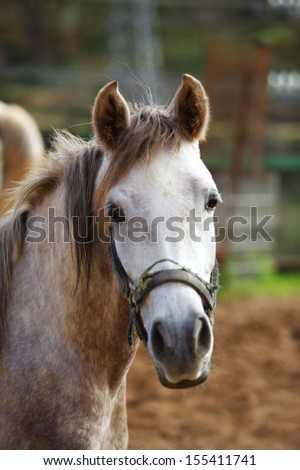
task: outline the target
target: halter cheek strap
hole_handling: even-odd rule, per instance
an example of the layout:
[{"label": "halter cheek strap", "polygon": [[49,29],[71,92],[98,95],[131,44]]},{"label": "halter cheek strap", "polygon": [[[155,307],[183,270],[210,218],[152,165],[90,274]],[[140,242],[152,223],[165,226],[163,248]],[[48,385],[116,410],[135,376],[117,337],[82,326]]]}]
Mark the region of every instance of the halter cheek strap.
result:
[{"label": "halter cheek strap", "polygon": [[[111,239],[110,252],[116,274],[124,294],[129,302],[130,306],[130,316],[131,320],[128,332],[128,342],[130,347],[133,348],[133,332],[134,328],[142,341],[147,345],[148,335],[142,320],[140,312],[141,305],[146,296],[156,287],[165,283],[174,282],[180,282],[193,288],[198,294],[201,297],[205,311],[212,325],[214,320],[213,313],[216,303],[216,293],[219,286],[218,281],[219,270],[217,260],[215,263],[209,283],[204,280],[190,270],[180,265],[176,261],[166,258],[158,260],[145,270],[140,277],[137,286],[132,282],[128,276],[118,256],[112,230],[111,231]],[[170,262],[180,268],[167,269],[151,272],[154,267],[165,262]]]}]

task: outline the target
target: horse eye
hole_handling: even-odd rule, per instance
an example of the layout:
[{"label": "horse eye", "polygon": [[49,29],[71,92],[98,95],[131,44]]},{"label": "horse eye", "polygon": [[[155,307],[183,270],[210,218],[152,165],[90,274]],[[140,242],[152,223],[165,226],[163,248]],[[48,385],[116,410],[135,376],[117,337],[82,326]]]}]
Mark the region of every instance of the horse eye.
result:
[{"label": "horse eye", "polygon": [[218,202],[218,199],[216,195],[211,195],[208,200],[206,205],[206,209],[208,210],[210,209],[214,209],[216,206]]},{"label": "horse eye", "polygon": [[125,221],[125,215],[123,209],[114,205],[109,205],[106,210],[107,214],[110,219],[110,221],[116,223],[120,223]]}]

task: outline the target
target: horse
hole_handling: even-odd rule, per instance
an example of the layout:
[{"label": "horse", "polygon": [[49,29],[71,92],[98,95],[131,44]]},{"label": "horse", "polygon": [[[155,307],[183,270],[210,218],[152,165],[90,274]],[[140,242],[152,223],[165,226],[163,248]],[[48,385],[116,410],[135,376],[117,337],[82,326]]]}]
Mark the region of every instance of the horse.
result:
[{"label": "horse", "polygon": [[0,101],[0,210],[7,211],[11,206],[7,190],[13,188],[17,182],[22,180],[30,169],[40,164],[45,152],[42,136],[35,121],[29,113],[21,106],[14,104],[7,104]]},{"label": "horse", "polygon": [[199,385],[208,378],[213,348],[213,319],[218,285],[214,229],[211,219],[220,195],[209,171],[200,158],[199,143],[205,139],[209,121],[209,101],[203,86],[195,77],[185,74],[170,104],[165,107],[149,104],[129,104],[122,95],[117,81],[110,82],[99,91],[92,110],[93,136],[88,142],[65,131],[56,131],[49,157],[16,189],[14,210],[5,217],[0,227],[0,330],[1,334],[0,391],[0,448],[5,449],[124,449],[128,444],[126,409],[126,376],[140,343],[144,342],[154,363],[161,384],[172,389],[183,389]]}]

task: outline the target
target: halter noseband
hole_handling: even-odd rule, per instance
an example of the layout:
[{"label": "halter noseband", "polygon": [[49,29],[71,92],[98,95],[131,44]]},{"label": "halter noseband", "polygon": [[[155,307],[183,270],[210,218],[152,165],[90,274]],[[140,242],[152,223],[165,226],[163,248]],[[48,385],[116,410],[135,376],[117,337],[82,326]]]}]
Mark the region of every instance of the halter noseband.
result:
[{"label": "halter noseband", "polygon": [[[187,268],[183,267],[177,262],[167,258],[158,260],[145,270],[140,277],[137,286],[132,282],[128,276],[118,256],[112,230],[110,236],[111,241],[110,248],[110,253],[113,261],[113,265],[118,279],[124,294],[130,305],[130,323],[128,333],[128,342],[130,347],[133,348],[133,329],[135,328],[140,339],[147,345],[148,335],[142,320],[140,312],[141,305],[144,299],[149,292],[159,285],[170,282],[180,282],[193,288],[201,298],[203,302],[204,309],[212,325],[214,320],[213,313],[216,303],[216,294],[219,287],[218,282],[219,271],[216,259],[210,278],[210,282],[207,282]],[[151,273],[150,272],[155,266],[166,261],[180,267],[171,269],[158,270]]]}]

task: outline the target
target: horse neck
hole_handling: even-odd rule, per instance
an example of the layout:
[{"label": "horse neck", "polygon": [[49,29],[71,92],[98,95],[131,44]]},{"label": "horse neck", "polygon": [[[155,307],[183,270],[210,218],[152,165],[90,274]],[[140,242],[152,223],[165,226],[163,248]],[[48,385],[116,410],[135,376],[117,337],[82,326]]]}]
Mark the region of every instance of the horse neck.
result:
[{"label": "horse neck", "polygon": [[111,388],[115,388],[125,377],[133,358],[133,353],[128,346],[127,335],[129,324],[129,308],[113,272],[107,249],[103,249],[99,244],[95,244],[92,269],[88,287],[83,280],[79,284],[71,316],[72,330],[71,338],[76,350],[83,360],[87,362],[93,370],[93,374],[98,377],[100,369],[104,374]]},{"label": "horse neck", "polygon": [[[71,243],[63,243],[64,226],[60,219],[56,220],[54,235],[54,243],[49,243],[48,237],[39,243],[25,243],[23,253],[13,272],[12,284],[12,301],[8,313],[8,318],[12,343],[10,351],[14,351],[16,360],[35,368],[41,367],[46,362],[50,368],[59,368],[65,372],[64,380],[74,380],[74,376],[82,378],[82,383],[94,383],[96,387],[106,384],[110,390],[118,390],[124,380],[134,355],[127,343],[127,331],[129,322],[128,307],[112,270],[107,247],[98,241],[94,242],[93,261],[89,283],[80,277],[76,288],[77,275]],[[32,214],[46,219],[46,233],[49,228],[48,207],[55,207],[55,217],[64,217],[64,202],[63,193],[59,187],[52,196],[46,199],[39,209]]]}]

